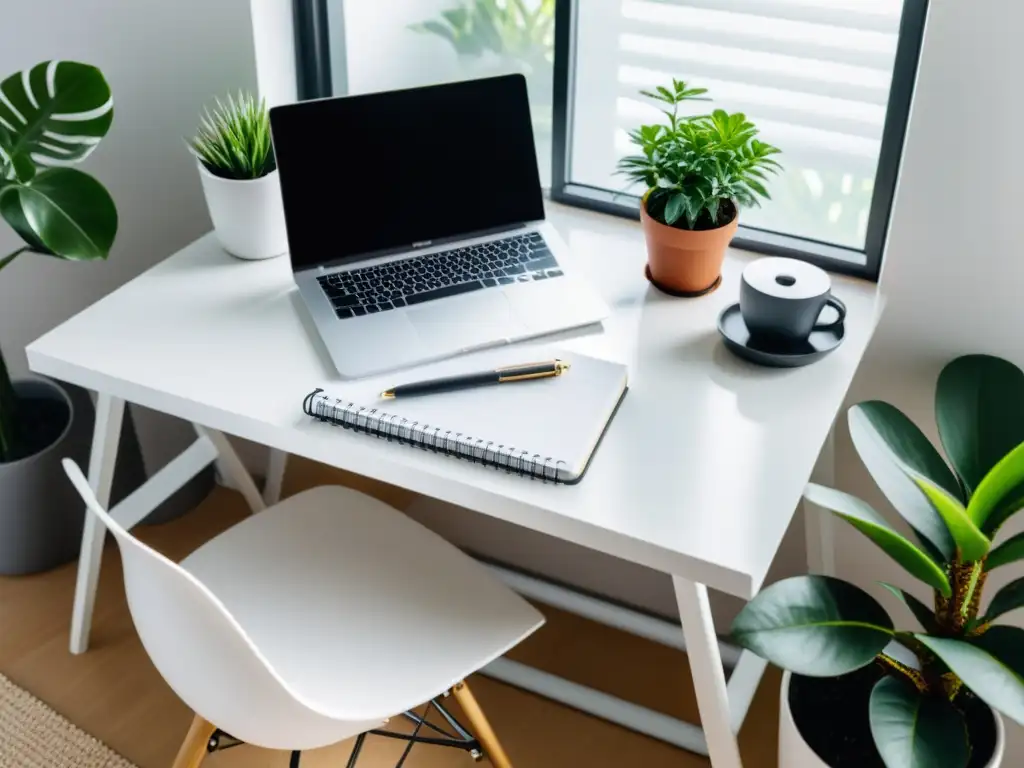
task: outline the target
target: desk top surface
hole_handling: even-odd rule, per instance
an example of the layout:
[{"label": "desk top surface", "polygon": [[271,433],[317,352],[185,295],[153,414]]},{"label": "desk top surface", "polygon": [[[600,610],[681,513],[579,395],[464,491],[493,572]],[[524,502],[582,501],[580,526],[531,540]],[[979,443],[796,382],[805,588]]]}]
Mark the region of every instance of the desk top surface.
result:
[{"label": "desk top surface", "polygon": [[35,371],[255,441],[369,476],[747,598],[757,592],[786,530],[876,324],[881,304],[875,284],[835,276],[834,291],[848,306],[846,338],[839,350],[815,365],[793,370],[761,369],[732,357],[717,337],[716,320],[721,310],[736,300],[741,270],[756,255],[733,249],[726,260],[721,288],[700,299],[674,299],[659,293],[644,280],[645,247],[638,223],[549,204],[549,217],[569,245],[578,268],[589,277],[613,309],[602,333],[567,339],[564,347],[630,364],[630,389],[582,484],[554,486],[345,431],[312,421],[301,412],[301,399],[316,386],[343,393],[343,387],[302,308],[286,258],[247,263],[228,256],[208,234],[29,345],[29,365]]}]

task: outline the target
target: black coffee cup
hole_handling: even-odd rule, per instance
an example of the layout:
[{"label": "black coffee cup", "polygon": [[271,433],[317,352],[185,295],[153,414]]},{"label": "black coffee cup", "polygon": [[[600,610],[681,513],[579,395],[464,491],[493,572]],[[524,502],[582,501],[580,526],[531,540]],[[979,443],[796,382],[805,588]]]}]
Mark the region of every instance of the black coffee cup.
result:
[{"label": "black coffee cup", "polygon": [[[800,260],[777,257],[767,257],[751,262],[743,271],[740,290],[740,309],[744,322],[752,336],[795,342],[805,341],[813,331],[833,328],[844,322],[847,307],[831,293],[831,281],[826,271]],[[835,309],[837,317],[831,321],[821,322],[820,315],[827,304]]]}]

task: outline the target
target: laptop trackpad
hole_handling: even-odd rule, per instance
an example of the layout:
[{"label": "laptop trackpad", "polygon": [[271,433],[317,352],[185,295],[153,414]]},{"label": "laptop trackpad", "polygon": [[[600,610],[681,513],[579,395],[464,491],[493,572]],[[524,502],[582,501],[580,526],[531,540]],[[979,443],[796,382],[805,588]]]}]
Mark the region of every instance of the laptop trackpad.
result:
[{"label": "laptop trackpad", "polygon": [[438,344],[448,348],[465,349],[519,337],[525,329],[523,325],[515,316],[509,301],[502,291],[492,289],[470,296],[448,299],[408,311],[407,315],[419,335],[430,345]]}]

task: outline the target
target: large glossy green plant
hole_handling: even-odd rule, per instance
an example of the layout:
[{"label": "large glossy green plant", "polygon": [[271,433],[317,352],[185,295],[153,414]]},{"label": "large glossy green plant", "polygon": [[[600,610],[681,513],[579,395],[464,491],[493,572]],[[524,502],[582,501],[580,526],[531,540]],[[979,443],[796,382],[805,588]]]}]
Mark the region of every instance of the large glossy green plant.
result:
[{"label": "large glossy green plant", "polygon": [[996,357],[975,355],[958,358],[945,367],[938,378],[935,411],[945,459],[911,420],[892,405],[877,401],[859,403],[848,412],[851,437],[867,469],[914,534],[905,537],[865,502],[842,492],[812,484],[805,490],[806,499],[842,518],[874,542],[902,568],[933,591],[932,606],[889,584],[883,585],[903,602],[920,625],[920,630],[897,630],[885,609],[862,589],[833,577],[807,576],[785,580],[765,589],[740,613],[732,628],[738,644],[795,673],[815,677],[838,676],[874,663],[886,671],[871,693],[868,713],[875,745],[887,768],[965,768],[971,753],[962,710],[974,696],[1013,720],[1024,725],[1024,628],[995,624],[996,620],[1024,604],[1024,577],[1008,583],[983,607],[983,591],[989,571],[1024,559],[1024,534],[995,543],[1005,522],[1024,506],[1024,371]]},{"label": "large glossy green plant", "polygon": [[[93,66],[69,61],[47,61],[10,76],[0,86],[0,214],[25,244],[0,260],[0,271],[26,250],[67,260],[106,259],[115,236],[118,222],[115,205],[107,190],[94,178],[70,166],[88,157],[109,129],[114,114],[111,91],[101,72]],[[27,450],[17,402],[5,362],[0,353],[0,463],[22,457]]]}]

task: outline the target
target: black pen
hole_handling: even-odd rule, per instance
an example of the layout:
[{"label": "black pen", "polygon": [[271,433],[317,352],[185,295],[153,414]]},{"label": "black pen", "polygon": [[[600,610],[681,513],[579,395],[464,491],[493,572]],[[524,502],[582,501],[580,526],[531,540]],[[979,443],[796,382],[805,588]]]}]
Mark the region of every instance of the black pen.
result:
[{"label": "black pen", "polygon": [[386,399],[439,393],[497,384],[525,381],[560,376],[570,368],[570,364],[558,359],[548,361],[522,364],[473,373],[421,381],[400,385],[381,392],[380,397]]}]

